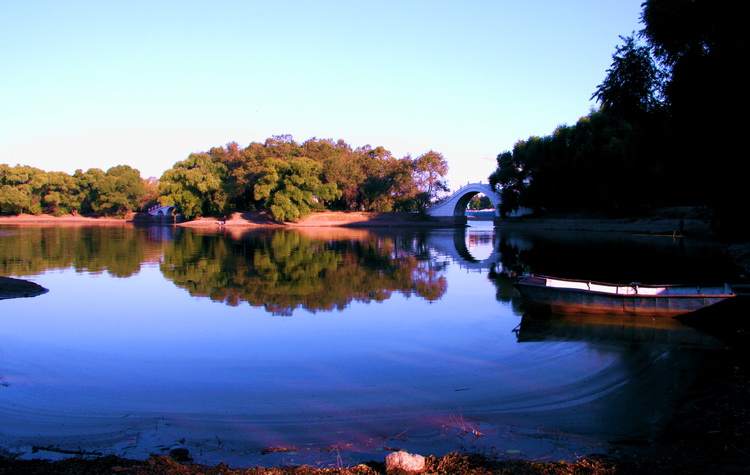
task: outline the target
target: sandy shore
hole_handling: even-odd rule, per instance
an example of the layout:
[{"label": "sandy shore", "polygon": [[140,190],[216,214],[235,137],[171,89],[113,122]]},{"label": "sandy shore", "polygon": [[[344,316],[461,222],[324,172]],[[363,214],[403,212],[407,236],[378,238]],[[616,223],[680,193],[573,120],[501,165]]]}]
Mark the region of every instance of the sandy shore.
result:
[{"label": "sandy shore", "polygon": [[[500,226],[518,229],[532,229],[566,231],[638,232],[654,234],[670,234],[679,233],[681,220],[686,234],[693,236],[708,236],[710,232],[708,219],[691,208],[668,208],[634,218],[604,218],[573,214],[557,216],[511,218],[501,222]],[[312,214],[296,222],[275,222],[267,212],[235,212],[223,219],[218,217],[203,217],[177,224],[183,227],[205,228],[221,226],[234,227],[392,227],[410,226],[439,227],[453,226],[453,224],[438,221],[430,217],[414,213],[321,211]],[[124,224],[139,221],[148,222],[149,216],[141,213],[132,213],[124,218],[99,218],[74,215],[65,215],[61,216],[20,214],[15,216],[0,216],[0,224]]]},{"label": "sandy shore", "polygon": [[[686,217],[676,214],[672,216],[656,214],[637,218],[623,218],[617,219],[588,217],[590,216],[549,217],[535,218],[531,217],[511,218],[501,222],[499,226],[517,229],[567,231],[621,232],[671,235],[680,233],[680,223],[682,219],[684,233],[694,237],[710,235],[709,220],[697,217]],[[326,211],[314,213],[296,222],[277,223],[267,213],[234,213],[224,221],[217,218],[200,218],[178,224],[184,227],[204,228],[221,226],[232,227],[257,227],[261,226],[310,227],[454,227],[452,223],[440,222],[426,216],[411,213],[379,212],[346,212]]]},{"label": "sandy shore", "polygon": [[75,215],[64,215],[60,216],[44,215],[34,215],[20,214],[13,216],[0,216],[0,225],[7,224],[13,225],[18,224],[30,224],[32,225],[39,224],[72,225],[81,224],[126,224],[132,222],[133,214],[124,218],[114,218],[104,217],[98,218]]},{"label": "sandy shore", "polygon": [[453,225],[437,221],[426,216],[409,213],[350,212],[323,211],[314,213],[296,222],[286,222],[280,223],[273,220],[266,212],[255,212],[233,213],[224,220],[215,217],[207,218],[201,218],[177,224],[183,227],[201,228],[222,226],[227,227],[324,227],[384,227],[417,226],[440,227],[451,226]]}]

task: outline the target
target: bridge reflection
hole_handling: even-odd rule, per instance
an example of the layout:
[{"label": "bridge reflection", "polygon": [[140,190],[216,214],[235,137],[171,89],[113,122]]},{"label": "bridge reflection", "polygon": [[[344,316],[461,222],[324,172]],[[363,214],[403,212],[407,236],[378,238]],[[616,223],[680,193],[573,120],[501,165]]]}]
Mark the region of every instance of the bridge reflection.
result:
[{"label": "bridge reflection", "polygon": [[528,248],[528,242],[516,236],[504,236],[494,228],[483,228],[461,227],[449,230],[437,230],[429,234],[426,238],[426,243],[440,253],[448,257],[462,268],[479,271],[488,270],[499,271],[498,267],[503,267],[503,261],[512,256],[503,256],[512,250]]}]

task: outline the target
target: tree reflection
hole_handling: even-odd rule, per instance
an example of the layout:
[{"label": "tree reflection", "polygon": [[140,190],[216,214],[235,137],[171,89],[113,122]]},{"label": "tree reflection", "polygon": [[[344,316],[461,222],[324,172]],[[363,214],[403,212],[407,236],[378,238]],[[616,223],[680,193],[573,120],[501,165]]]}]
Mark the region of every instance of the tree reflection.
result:
[{"label": "tree reflection", "polygon": [[312,312],[345,308],[353,301],[366,302],[387,300],[395,292],[408,296],[415,295],[430,301],[440,299],[446,291],[447,282],[443,274],[445,264],[437,264],[425,251],[424,243],[415,238],[384,237],[361,231],[330,233],[309,231],[271,230],[247,233],[236,239],[213,234],[183,233],[165,248],[161,269],[165,276],[194,296],[202,296],[234,306],[244,302],[263,308],[276,315],[291,315],[295,309],[302,308]]},{"label": "tree reflection", "polygon": [[141,263],[148,260],[147,239],[142,231],[129,226],[102,226],[86,227],[82,226],[60,227],[20,227],[6,233],[0,241],[0,275],[34,275],[50,269],[61,269],[72,267],[80,272],[101,273],[106,272],[117,277],[128,277],[140,271]]}]

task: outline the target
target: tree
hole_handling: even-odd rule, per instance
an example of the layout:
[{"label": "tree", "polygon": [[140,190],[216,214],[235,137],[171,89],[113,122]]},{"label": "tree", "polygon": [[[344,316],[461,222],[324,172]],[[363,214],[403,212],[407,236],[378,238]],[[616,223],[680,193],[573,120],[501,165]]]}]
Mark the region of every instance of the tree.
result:
[{"label": "tree", "polygon": [[746,223],[750,216],[746,206],[744,174],[736,172],[745,168],[746,154],[736,139],[745,135],[745,121],[735,118],[750,106],[742,58],[746,58],[750,52],[750,39],[746,33],[746,19],[750,11],[750,3],[724,0],[647,0],[643,5],[642,19],[645,26],[641,33],[653,50],[654,54],[666,66],[668,75],[665,86],[665,95],[670,111],[670,124],[674,134],[671,155],[680,161],[671,166],[682,189],[692,190],[698,199],[712,206],[717,221],[726,232],[748,235]]},{"label": "tree", "polygon": [[227,177],[228,171],[226,165],[214,159],[207,153],[191,154],[186,160],[177,163],[163,174],[160,180],[161,204],[176,206],[185,218],[190,219],[202,216],[222,214],[226,211],[228,200],[223,184]]},{"label": "tree", "polygon": [[283,220],[296,219],[316,208],[373,211],[415,211],[425,208],[438,194],[447,189],[442,178],[448,168],[441,154],[431,151],[414,160],[409,156],[397,158],[384,148],[366,145],[355,150],[343,140],[322,139],[312,138],[301,144],[295,142],[290,134],[270,137],[262,143],[253,142],[243,149],[235,142],[212,148],[206,153],[191,155],[186,161],[178,163],[162,177],[160,187],[162,195],[161,203],[177,205],[185,217],[189,218],[233,209],[242,210],[268,210]]},{"label": "tree", "polygon": [[661,84],[660,73],[651,56],[650,49],[644,45],[637,45],[634,36],[625,38],[619,37],[624,41],[624,45],[616,47],[616,52],[613,56],[613,61],[605,79],[598,87],[592,98],[599,101],[603,110],[610,112],[617,116],[631,120],[639,120],[649,113],[653,112],[660,104],[658,97]]},{"label": "tree", "polygon": [[265,208],[269,210],[273,218],[278,221],[295,221],[311,213],[314,208],[321,207],[326,200],[337,198],[342,193],[332,184],[323,184],[318,176],[323,166],[307,158],[302,157],[283,160],[276,158],[270,158],[265,161],[263,170],[254,188],[254,196],[256,200],[263,202]]},{"label": "tree", "polygon": [[20,165],[12,167],[2,164],[0,168],[0,212],[7,213],[20,213],[41,214],[43,210],[41,200],[41,191],[47,182],[47,174],[42,170],[33,167]]},{"label": "tree", "polygon": [[146,190],[144,183],[139,171],[127,165],[120,165],[108,169],[104,178],[95,184],[94,189],[98,196],[93,205],[94,211],[107,215],[123,216],[129,212],[140,209]]},{"label": "tree", "polygon": [[523,146],[521,141],[514,146],[513,152],[503,152],[497,156],[497,160],[498,168],[489,176],[489,182],[491,186],[501,197],[501,202],[499,211],[500,215],[504,217],[516,210],[520,207],[526,191],[529,185],[528,175],[528,169],[525,162],[522,161],[522,155],[520,151]]},{"label": "tree", "polygon": [[81,168],[75,171],[73,176],[76,181],[81,194],[81,200],[80,211],[84,214],[94,213],[94,203],[98,198],[98,193],[95,188],[96,184],[102,180],[103,180],[106,175],[103,170],[96,168],[92,168],[84,172]]},{"label": "tree", "polygon": [[479,194],[472,197],[468,204],[467,208],[473,210],[482,210],[492,208],[492,203],[489,197]]},{"label": "tree", "polygon": [[63,172],[47,172],[47,182],[42,191],[42,201],[46,210],[57,216],[70,213],[77,213],[80,209],[82,201],[84,197],[81,191],[78,180],[74,177]]},{"label": "tree", "polygon": [[29,209],[31,203],[29,194],[19,188],[8,185],[2,185],[0,188],[0,213],[18,214],[22,213]]},{"label": "tree", "polygon": [[449,189],[442,179],[448,171],[448,165],[442,154],[430,150],[430,151],[420,156],[414,160],[414,169],[413,176],[418,192],[416,196],[418,207],[420,212],[425,212],[428,206],[443,193],[449,191]]}]

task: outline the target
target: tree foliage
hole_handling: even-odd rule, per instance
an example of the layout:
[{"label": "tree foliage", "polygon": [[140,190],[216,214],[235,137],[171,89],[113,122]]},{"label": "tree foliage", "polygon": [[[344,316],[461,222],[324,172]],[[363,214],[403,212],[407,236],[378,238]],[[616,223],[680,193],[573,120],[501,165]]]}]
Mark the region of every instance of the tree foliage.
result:
[{"label": "tree foliage", "polygon": [[636,35],[622,39],[624,44],[616,47],[611,66],[593,96],[601,106],[572,126],[562,125],[550,135],[517,142],[513,149],[497,155],[497,168],[489,179],[502,196],[504,213],[523,205],[538,210],[583,209],[623,213],[655,205],[711,205],[717,222],[729,230],[728,223],[743,223],[749,217],[743,196],[744,176],[736,171],[744,168],[745,155],[734,138],[740,135],[743,123],[730,117],[749,106],[738,59],[747,56],[749,42],[742,23],[749,5],[707,0],[647,0],[643,5],[643,30]]},{"label": "tree foliage", "polygon": [[333,183],[323,184],[319,177],[322,165],[307,158],[301,157],[290,159],[286,161],[273,158],[266,161],[265,166],[254,188],[254,195],[255,199],[262,202],[265,208],[269,210],[273,218],[278,221],[296,221],[309,214],[316,208],[322,208],[325,201],[334,199],[342,194]]},{"label": "tree foliage", "polygon": [[253,142],[243,149],[234,141],[223,147],[213,147],[207,153],[191,155],[186,161],[179,162],[161,177],[161,202],[178,206],[183,215],[189,218],[225,213],[230,210],[247,211],[267,211],[277,221],[295,221],[317,209],[368,211],[422,211],[447,188],[442,178],[447,172],[447,163],[440,153],[431,151],[415,159],[410,157],[396,158],[383,147],[366,146],[354,149],[344,141],[312,138],[299,144],[289,134],[269,137],[263,143]]},{"label": "tree foliage", "polygon": [[745,169],[746,155],[735,139],[745,133],[745,122],[736,118],[750,106],[743,63],[750,52],[750,39],[746,32],[746,19],[750,13],[750,3],[724,0],[648,0],[643,5],[643,36],[651,47],[654,54],[665,66],[668,74],[664,89],[670,113],[672,155],[681,165],[678,178],[683,186],[695,190],[702,202],[713,207],[717,224],[729,233],[748,234],[745,222],[750,216],[746,206],[744,174],[736,171]]},{"label": "tree foliage", "polygon": [[107,216],[122,216],[128,213],[142,208],[146,194],[146,183],[140,176],[138,171],[126,165],[112,167],[106,173],[99,169],[89,169],[86,173],[79,169],[72,176],[66,173],[57,171],[48,172],[32,167],[19,165],[12,167],[0,163],[0,213],[9,214],[27,213],[36,215],[46,213],[58,216],[65,214],[93,214]]},{"label": "tree foliage", "polygon": [[120,165],[108,169],[105,175],[91,185],[91,207],[94,212],[106,215],[123,216],[129,211],[140,208],[141,201],[147,191],[139,172],[127,165]]},{"label": "tree foliage", "polygon": [[660,72],[652,57],[650,50],[646,45],[637,45],[634,36],[622,38],[624,44],[616,47],[616,52],[613,56],[613,61],[604,81],[598,87],[592,98],[598,100],[602,109],[620,117],[630,120],[640,120],[660,106],[660,92],[661,80]]},{"label": "tree foliage", "polygon": [[182,214],[188,219],[200,216],[221,214],[225,211],[227,203],[227,196],[224,186],[228,171],[225,164],[217,160],[208,153],[190,154],[186,160],[176,163],[173,168],[165,172],[160,180],[161,204],[177,206]]}]

